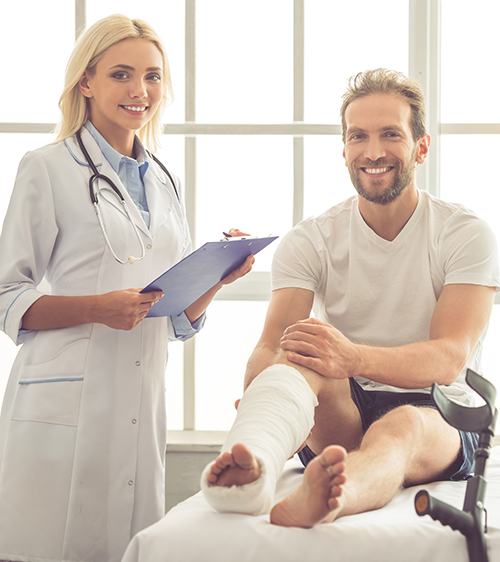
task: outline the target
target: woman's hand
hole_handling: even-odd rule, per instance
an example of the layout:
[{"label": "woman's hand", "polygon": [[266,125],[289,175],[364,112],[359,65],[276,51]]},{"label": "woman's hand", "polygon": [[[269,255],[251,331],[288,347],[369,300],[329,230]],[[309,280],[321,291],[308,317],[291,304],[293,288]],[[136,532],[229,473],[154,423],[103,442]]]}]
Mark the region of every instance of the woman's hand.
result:
[{"label": "woman's hand", "polygon": [[[230,235],[230,237],[236,237],[251,236],[250,234],[246,233],[243,232],[237,229],[232,228],[226,233]],[[228,239],[227,237],[224,239]]]},{"label": "woman's hand", "polygon": [[251,253],[246,259],[244,263],[230,273],[224,278],[220,281],[219,285],[225,285],[230,284],[250,272],[255,261],[255,258]]},{"label": "woman's hand", "polygon": [[44,295],[34,302],[24,315],[22,321],[22,328],[28,330],[58,329],[93,323],[101,323],[111,328],[123,330],[130,330],[137,326],[144,318],[150,309],[164,294],[160,291],[154,291],[140,294],[141,289],[125,289],[97,295],[75,296]]},{"label": "woman's hand", "polygon": [[140,293],[141,289],[128,289],[124,290],[113,291],[99,296],[99,318],[98,322],[104,324],[113,329],[126,330],[130,330],[136,327],[146,316],[152,306],[163,296],[163,292],[159,291],[155,291]]},{"label": "woman's hand", "polygon": [[[234,270],[219,282],[219,288],[224,285],[230,284],[250,272],[255,261],[254,255],[250,254],[247,258],[245,262],[240,266]],[[241,231],[237,229],[231,228],[228,232],[231,238],[235,237],[252,236],[249,234]]]},{"label": "woman's hand", "polygon": [[[210,289],[196,301],[188,307],[185,311],[187,317],[192,324],[198,319],[200,318],[218,291],[225,285],[230,284],[250,272],[255,261],[254,255],[250,254],[243,263]],[[230,237],[251,236],[237,229],[231,228],[228,233]]]}]

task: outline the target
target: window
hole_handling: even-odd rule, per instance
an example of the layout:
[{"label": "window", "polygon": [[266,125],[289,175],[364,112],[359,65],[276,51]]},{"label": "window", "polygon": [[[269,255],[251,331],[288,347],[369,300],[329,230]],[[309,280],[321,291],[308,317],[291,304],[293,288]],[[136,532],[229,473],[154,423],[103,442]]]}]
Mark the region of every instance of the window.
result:
[{"label": "window", "polygon": [[[319,213],[353,193],[341,155],[339,103],[348,77],[364,69],[385,66],[417,77],[426,92],[430,130],[433,140],[429,161],[419,172],[419,186],[447,199],[465,203],[490,222],[500,238],[495,204],[500,182],[484,163],[494,162],[500,148],[500,115],[496,98],[499,78],[491,69],[498,41],[494,24],[500,17],[498,0],[483,0],[472,7],[463,0],[380,0],[375,11],[372,0],[252,0],[172,0],[168,2],[152,0],[137,7],[135,0],[29,0],[0,7],[3,20],[22,24],[24,33],[32,39],[24,46],[17,36],[18,25],[5,26],[0,38],[1,52],[12,52],[14,44],[17,57],[4,57],[4,80],[11,80],[16,95],[5,95],[0,111],[0,147],[5,161],[5,188],[0,195],[0,221],[4,214],[20,157],[28,150],[52,141],[51,131],[58,118],[57,105],[65,67],[77,30],[115,12],[150,21],[164,40],[170,60],[175,97],[165,114],[165,133],[159,157],[180,177],[186,192],[187,213],[195,246],[219,238],[223,229],[236,226],[261,235],[285,233],[302,218]],[[274,249],[272,245],[260,255],[250,276],[223,290],[209,309],[207,326],[193,341],[170,345],[167,373],[167,402],[169,430],[226,431],[234,418],[233,402],[241,396],[245,364],[262,330],[270,289],[269,268]],[[495,307],[485,351],[485,376],[500,386],[500,360],[494,342],[500,335],[500,315]],[[0,395],[4,388],[16,348],[0,333],[0,352],[4,360],[0,374]]]},{"label": "window", "polygon": [[[497,215],[500,187],[500,181],[490,164],[497,160],[500,147],[500,112],[497,93],[500,87],[500,78],[495,70],[495,56],[500,44],[494,23],[500,16],[500,4],[495,0],[484,0],[474,6],[462,0],[441,0],[441,80],[440,193],[443,199],[461,202],[472,209],[489,223],[500,241],[500,223]],[[484,375],[500,389],[500,352],[496,343],[500,338],[500,309],[496,305],[493,311],[483,354]]]}]

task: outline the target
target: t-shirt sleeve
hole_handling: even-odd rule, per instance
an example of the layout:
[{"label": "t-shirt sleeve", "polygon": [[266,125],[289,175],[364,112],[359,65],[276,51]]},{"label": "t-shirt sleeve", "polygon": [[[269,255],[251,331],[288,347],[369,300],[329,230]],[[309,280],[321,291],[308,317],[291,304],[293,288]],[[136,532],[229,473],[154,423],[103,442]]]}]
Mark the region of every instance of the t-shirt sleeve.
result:
[{"label": "t-shirt sleeve", "polygon": [[444,284],[473,284],[496,287],[497,293],[500,289],[499,256],[497,242],[495,235],[492,230],[486,222],[464,209],[458,211],[447,221],[443,227],[440,244],[441,248],[441,262],[444,266],[445,274]]},{"label": "t-shirt sleeve", "polygon": [[322,259],[322,241],[316,226],[314,219],[305,219],[284,236],[275,252],[272,264],[272,290],[284,288],[300,288],[313,291],[317,289],[323,268]]}]

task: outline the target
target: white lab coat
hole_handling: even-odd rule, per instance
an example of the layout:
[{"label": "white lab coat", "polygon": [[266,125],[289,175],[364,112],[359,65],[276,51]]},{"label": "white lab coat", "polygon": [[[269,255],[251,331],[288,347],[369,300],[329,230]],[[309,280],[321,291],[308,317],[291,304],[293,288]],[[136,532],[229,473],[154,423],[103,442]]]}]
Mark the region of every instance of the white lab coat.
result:
[{"label": "white lab coat", "polygon": [[[132,535],[161,518],[164,513],[164,456],[166,444],[165,380],[169,318],[150,318],[131,331],[113,330],[102,324],[90,324],[64,329],[22,333],[23,345],[14,364],[6,392],[0,422],[0,559],[40,561],[119,561]],[[149,171],[157,178],[145,187],[152,220],[149,230],[119,179],[88,132],[83,129],[82,138],[97,167],[121,188],[146,248],[145,259],[131,266],[117,263],[106,246],[89,195],[88,180],[90,171],[74,137],[27,154],[21,163],[0,243],[0,318],[4,330],[17,344],[22,315],[41,294],[36,288],[45,274],[54,295],[85,295],[144,286],[192,250],[184,212],[164,172],[153,162]],[[117,198],[99,181],[101,209],[111,242],[118,256],[141,255],[138,242]]]}]

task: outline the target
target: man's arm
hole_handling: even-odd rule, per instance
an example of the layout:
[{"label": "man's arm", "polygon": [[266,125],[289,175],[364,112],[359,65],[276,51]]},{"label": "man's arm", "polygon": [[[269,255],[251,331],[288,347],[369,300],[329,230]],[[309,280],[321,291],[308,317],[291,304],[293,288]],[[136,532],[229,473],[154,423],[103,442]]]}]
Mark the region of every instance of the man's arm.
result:
[{"label": "man's arm", "polygon": [[300,320],[308,318],[311,312],[314,296],[313,292],[305,289],[293,288],[284,288],[272,292],[267,314],[262,334],[257,345],[249,359],[245,375],[244,386],[245,390],[255,377],[266,368],[275,363],[277,356],[280,351],[280,342],[284,332],[287,327],[295,324]]},{"label": "man's arm", "polygon": [[377,382],[408,389],[429,387],[434,382],[444,385],[451,384],[457,378],[486,327],[490,317],[495,295],[495,288],[478,285],[454,284],[444,286],[432,317],[429,341],[413,343],[399,347],[383,348],[354,344],[333,327],[313,319],[299,322],[287,329],[281,343],[281,348],[289,352],[286,357],[292,362],[310,368],[325,376],[340,379],[360,375]]}]

